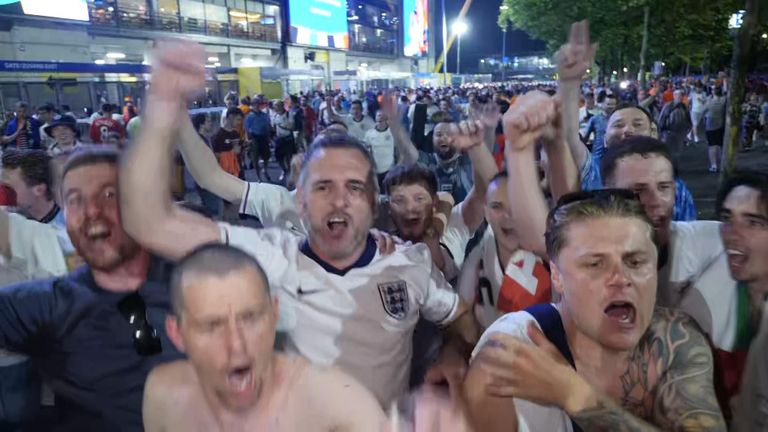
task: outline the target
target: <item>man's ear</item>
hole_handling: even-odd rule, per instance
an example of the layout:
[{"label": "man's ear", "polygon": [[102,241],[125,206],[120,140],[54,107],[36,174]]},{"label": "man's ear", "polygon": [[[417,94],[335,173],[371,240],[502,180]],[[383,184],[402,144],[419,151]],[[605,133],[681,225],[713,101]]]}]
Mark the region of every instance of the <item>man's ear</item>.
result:
[{"label": "man's ear", "polygon": [[169,338],[174,345],[180,352],[185,353],[185,348],[182,335],[181,336],[180,324],[179,320],[176,316],[172,315],[167,315],[165,322],[166,332]]},{"label": "man's ear", "polygon": [[38,197],[46,197],[48,189],[46,185],[44,184],[40,184],[33,186],[32,190],[33,190],[34,195]]},{"label": "man's ear", "polygon": [[562,298],[565,296],[562,278],[562,273],[561,273],[555,260],[550,260],[550,266],[552,286],[555,292],[559,294]]}]

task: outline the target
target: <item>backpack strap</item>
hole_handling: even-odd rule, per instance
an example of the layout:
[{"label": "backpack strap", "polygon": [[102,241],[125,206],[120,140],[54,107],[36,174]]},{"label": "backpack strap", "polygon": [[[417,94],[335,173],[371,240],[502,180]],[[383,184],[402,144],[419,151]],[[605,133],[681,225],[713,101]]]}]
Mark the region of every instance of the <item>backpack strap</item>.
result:
[{"label": "backpack strap", "polygon": [[[549,303],[535,305],[528,308],[525,311],[532,315],[549,341],[555,345],[558,350],[575,370],[575,362],[568,345],[564,328],[560,315],[556,308]],[[571,423],[573,432],[582,432],[582,430],[571,418]]]}]

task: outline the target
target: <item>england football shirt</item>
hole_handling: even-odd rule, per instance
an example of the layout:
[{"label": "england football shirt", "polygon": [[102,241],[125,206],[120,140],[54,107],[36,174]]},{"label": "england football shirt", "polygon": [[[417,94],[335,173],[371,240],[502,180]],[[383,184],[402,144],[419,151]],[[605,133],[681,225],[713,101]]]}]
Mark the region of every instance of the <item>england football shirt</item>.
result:
[{"label": "england football shirt", "polygon": [[267,183],[250,182],[246,184],[240,204],[239,213],[257,217],[266,228],[282,228],[304,237],[308,233],[301,216],[299,216],[295,198],[295,191],[290,191],[284,187]]},{"label": "england football shirt", "polygon": [[458,280],[457,288],[462,298],[473,306],[473,314],[483,328],[487,328],[498,318],[505,313],[520,311],[535,304],[551,302],[552,298],[550,275],[542,260],[533,253],[520,249],[513,253],[508,263],[502,268],[498,256],[495,238],[492,229],[487,229],[481,242],[469,255],[465,261]]},{"label": "england football shirt", "polygon": [[443,327],[453,321],[457,314],[459,298],[434,266],[426,244],[399,246],[391,255],[380,255],[374,239],[369,236],[365,252],[350,268],[339,270],[324,262],[311,251],[303,238],[279,229],[256,230],[221,223],[222,241],[246,251],[258,260],[268,276],[271,288],[280,301],[280,316],[279,329],[287,334],[287,350],[305,357],[316,364],[337,366],[357,379],[374,394],[382,405],[386,406],[407,391],[410,363],[412,352],[411,339],[413,330],[420,316]]}]

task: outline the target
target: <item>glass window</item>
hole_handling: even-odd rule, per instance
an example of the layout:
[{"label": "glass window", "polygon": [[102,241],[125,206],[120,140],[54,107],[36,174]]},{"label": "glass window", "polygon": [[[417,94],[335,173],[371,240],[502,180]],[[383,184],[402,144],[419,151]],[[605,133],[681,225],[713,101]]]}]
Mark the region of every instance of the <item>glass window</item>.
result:
[{"label": "glass window", "polygon": [[206,31],[206,19],[205,6],[202,0],[180,0],[180,13],[183,32],[188,33],[199,33],[204,34]]},{"label": "glass window", "polygon": [[109,25],[113,25],[117,23],[116,6],[116,0],[89,0],[88,2],[90,14],[90,21],[92,24]]},{"label": "glass window", "polygon": [[354,51],[361,51],[388,54],[395,54],[396,44],[395,32],[381,29],[374,28],[358,24],[353,24],[350,28],[350,49]]},{"label": "glass window", "polygon": [[157,28],[164,31],[175,32],[179,32],[179,6],[177,0],[157,0],[157,11],[155,11]]},{"label": "glass window", "polygon": [[281,37],[279,29],[281,28],[281,21],[280,6],[268,4],[264,4],[264,15],[260,23],[261,28],[265,36],[265,40],[272,41],[280,41]]},{"label": "glass window", "polygon": [[228,36],[230,30],[229,25],[228,12],[225,0],[205,0],[206,29],[208,34],[218,36]]},{"label": "glass window", "polygon": [[120,26],[145,28],[146,27],[151,27],[149,8],[146,0],[119,0],[117,3],[117,8],[119,12],[119,22]]}]

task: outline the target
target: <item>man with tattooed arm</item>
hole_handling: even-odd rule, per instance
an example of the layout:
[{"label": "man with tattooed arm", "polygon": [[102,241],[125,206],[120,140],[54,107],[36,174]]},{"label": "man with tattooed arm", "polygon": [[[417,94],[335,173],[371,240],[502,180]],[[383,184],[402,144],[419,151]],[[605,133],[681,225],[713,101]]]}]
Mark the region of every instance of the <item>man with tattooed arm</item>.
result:
[{"label": "man with tattooed arm", "polygon": [[[550,259],[553,287],[560,295],[559,303],[534,306],[523,311],[505,315],[488,328],[477,345],[465,384],[471,417],[479,431],[660,431],[726,431],[726,426],[715,395],[713,380],[713,358],[707,340],[698,327],[687,315],[664,308],[654,309],[658,279],[657,266],[658,254],[653,227],[633,193],[623,190],[600,190],[564,195],[548,217],[546,227],[546,250]],[[534,142],[556,115],[555,102],[543,93],[534,92],[521,96],[504,118],[507,163],[510,169],[524,169],[519,161],[525,160],[534,165]]]}]

